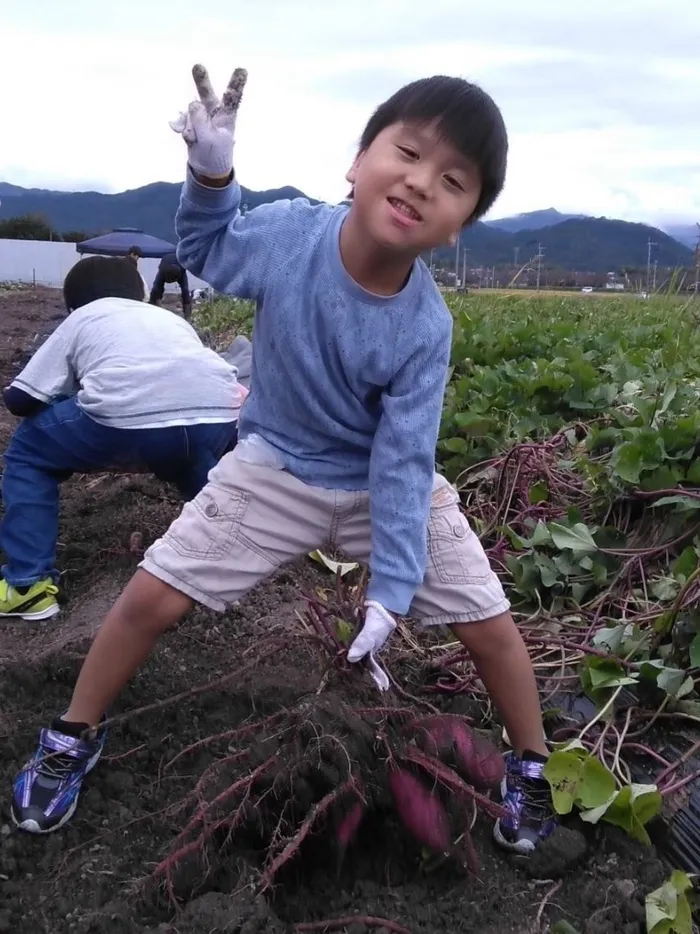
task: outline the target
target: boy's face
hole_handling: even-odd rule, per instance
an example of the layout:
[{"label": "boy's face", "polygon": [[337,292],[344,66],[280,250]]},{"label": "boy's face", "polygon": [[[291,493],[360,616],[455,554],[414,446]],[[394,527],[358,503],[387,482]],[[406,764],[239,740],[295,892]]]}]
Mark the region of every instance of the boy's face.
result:
[{"label": "boy's face", "polygon": [[481,183],[477,168],[438,134],[435,126],[410,123],[398,123],[385,128],[365,151],[358,154],[346,178],[354,187],[352,208],[369,236],[382,247],[416,255],[425,250],[454,242],[462,227],[474,212],[481,193]]}]

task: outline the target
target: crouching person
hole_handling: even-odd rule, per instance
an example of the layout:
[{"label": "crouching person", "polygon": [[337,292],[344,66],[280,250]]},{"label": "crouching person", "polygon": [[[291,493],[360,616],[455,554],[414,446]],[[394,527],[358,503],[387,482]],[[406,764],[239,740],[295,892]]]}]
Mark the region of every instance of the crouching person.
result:
[{"label": "crouching person", "polygon": [[77,263],[66,276],[63,292],[68,315],[3,393],[6,407],[22,419],[5,452],[2,491],[4,514],[0,528],[0,541],[5,557],[0,584],[0,616],[42,620],[58,613],[56,555],[59,512],[59,484],[76,472],[90,472],[102,469],[145,470],[176,486],[187,501],[193,499],[206,482],[209,471],[235,443],[237,419],[242,396],[235,367],[204,345],[188,322],[166,310],[146,304],[142,279],[134,265],[124,258],[89,257]]}]

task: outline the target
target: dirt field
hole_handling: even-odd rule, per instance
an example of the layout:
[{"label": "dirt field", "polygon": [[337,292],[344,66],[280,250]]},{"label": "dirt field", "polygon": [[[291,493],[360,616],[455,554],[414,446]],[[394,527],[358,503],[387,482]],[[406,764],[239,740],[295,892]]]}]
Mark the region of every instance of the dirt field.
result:
[{"label": "dirt field", "polygon": [[[188,818],[178,807],[215,755],[207,746],[167,767],[177,754],[202,738],[238,727],[253,715],[268,716],[285,709],[293,713],[342,704],[343,681],[326,676],[318,655],[298,635],[302,588],[329,587],[329,576],[308,562],[285,570],[222,617],[200,609],[164,639],[152,659],[125,692],[113,716],[152,704],[236,671],[277,638],[285,646],[225,686],[126,719],[113,727],[104,759],[89,778],[75,817],[65,830],[41,839],[17,832],[8,818],[9,780],[34,747],[37,729],[65,708],[90,636],[136,565],[127,547],[132,531],[142,532],[146,546],[165,529],[180,508],[176,494],[148,477],[74,477],[63,489],[59,560],[65,594],[64,612],[46,625],[3,622],[0,629],[0,724],[2,791],[0,806],[0,933],[241,934],[311,930],[361,932],[401,930],[367,920],[320,926],[312,923],[357,915],[386,919],[409,931],[477,934],[543,934],[562,918],[583,934],[643,934],[643,897],[669,873],[653,849],[640,848],[616,832],[596,830],[585,838],[576,830],[566,832],[537,860],[519,863],[493,850],[488,822],[480,817],[474,834],[480,865],[478,878],[444,866],[427,871],[419,850],[389,816],[369,822],[338,870],[325,844],[311,836],[265,896],[258,894],[259,867],[254,840],[229,833],[219,850],[185,866],[174,886],[179,908],[149,879]],[[39,336],[55,325],[61,310],[58,292],[0,292],[0,373],[6,386]],[[0,411],[0,436],[5,445],[16,423]],[[443,706],[456,712],[472,709],[459,697]],[[378,695],[370,688],[366,703],[379,704]]]}]

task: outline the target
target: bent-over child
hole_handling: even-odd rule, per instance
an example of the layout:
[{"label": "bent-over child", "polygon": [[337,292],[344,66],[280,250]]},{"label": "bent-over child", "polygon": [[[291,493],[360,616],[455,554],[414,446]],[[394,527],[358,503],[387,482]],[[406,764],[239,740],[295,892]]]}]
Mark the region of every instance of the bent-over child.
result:
[{"label": "bent-over child", "polygon": [[207,481],[208,472],[235,443],[240,391],[235,366],[204,346],[191,325],[169,311],[146,304],[142,279],[135,265],[126,258],[91,257],[79,261],[66,275],[63,291],[68,317],[57,327],[3,393],[6,407],[22,419],[5,451],[2,490],[4,513],[0,527],[0,542],[5,558],[0,585],[0,616],[34,620],[50,618],[59,612],[56,561],[59,512],[59,484],[76,472],[89,472],[101,469],[146,470],[175,485],[186,500],[194,498]]}]

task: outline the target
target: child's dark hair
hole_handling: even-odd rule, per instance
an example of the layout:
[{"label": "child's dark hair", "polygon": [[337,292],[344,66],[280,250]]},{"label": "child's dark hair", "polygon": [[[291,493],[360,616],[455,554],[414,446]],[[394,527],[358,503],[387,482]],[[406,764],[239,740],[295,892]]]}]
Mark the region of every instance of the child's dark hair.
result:
[{"label": "child's dark hair", "polygon": [[135,265],[124,257],[112,257],[92,256],[79,260],[66,275],[63,286],[63,294],[66,308],[69,312],[102,298],[117,297],[141,301],[145,298],[143,281]]},{"label": "child's dark hair", "polygon": [[143,255],[141,248],[137,245],[134,245],[129,248],[127,255],[132,256],[132,255],[141,258]]},{"label": "child's dark hair", "polygon": [[399,122],[437,123],[438,132],[464,156],[471,160],[479,170],[481,181],[481,195],[469,222],[479,219],[491,208],[504,186],[508,151],[507,133],[501,112],[491,97],[478,86],[461,78],[440,75],[417,80],[403,87],[376,109],[366,126],[359,143],[360,152],[366,150],[384,129]]}]

